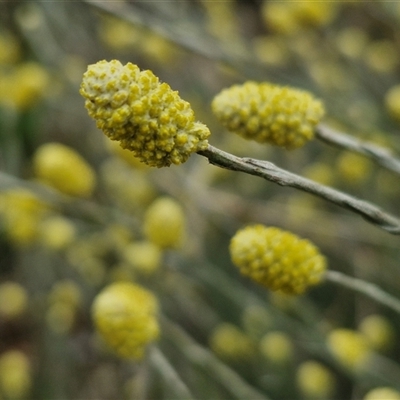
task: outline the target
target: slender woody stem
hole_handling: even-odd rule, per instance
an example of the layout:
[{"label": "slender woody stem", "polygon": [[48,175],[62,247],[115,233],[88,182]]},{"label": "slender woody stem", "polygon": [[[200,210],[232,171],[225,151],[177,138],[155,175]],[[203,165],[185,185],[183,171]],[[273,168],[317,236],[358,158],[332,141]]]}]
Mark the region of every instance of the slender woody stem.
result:
[{"label": "slender woody stem", "polygon": [[381,166],[386,168],[391,171],[400,174],[400,160],[394,157],[389,150],[371,143],[360,140],[342,132],[339,132],[325,125],[321,124],[316,127],[315,135],[318,139],[329,144],[360,154],[369,158]]},{"label": "slender woody stem", "polygon": [[182,399],[189,400],[194,398],[189,389],[186,385],[182,380],[176,371],[158,347],[154,346],[150,349],[150,354],[149,354],[151,362],[155,366],[167,385],[174,391],[174,398],[178,400],[178,399]]},{"label": "slender woody stem", "polygon": [[243,380],[241,376],[221,361],[212,353],[205,348],[201,346],[178,325],[168,319],[164,315],[161,319],[162,329],[165,335],[184,355],[190,362],[204,369],[224,386],[230,393],[233,398],[241,399],[264,400],[270,399]]},{"label": "slender woody stem", "polygon": [[280,168],[276,166],[271,162],[249,158],[244,158],[238,157],[209,145],[207,149],[197,153],[207,158],[211,164],[234,171],[238,171],[257,176],[282,186],[289,186],[310,193],[358,214],[373,224],[392,234],[400,235],[400,220],[394,216],[387,213],[378,207],[370,203],[329,187],[317,183]]},{"label": "slender woody stem", "polygon": [[337,271],[327,271],[325,278],[326,280],[351,289],[355,291],[365,295],[399,313],[400,313],[400,300],[384,291],[376,285],[357,278],[354,278]]}]

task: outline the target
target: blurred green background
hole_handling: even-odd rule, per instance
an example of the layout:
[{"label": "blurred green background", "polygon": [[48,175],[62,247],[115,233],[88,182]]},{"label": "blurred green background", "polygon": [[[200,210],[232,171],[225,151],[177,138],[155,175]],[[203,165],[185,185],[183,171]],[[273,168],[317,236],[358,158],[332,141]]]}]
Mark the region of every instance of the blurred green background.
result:
[{"label": "blurred green background", "polygon": [[[137,164],[128,153],[112,145],[88,116],[78,89],[87,66],[103,59],[135,63],[142,69],[149,69],[191,103],[197,118],[211,128],[210,143],[233,154],[268,160],[286,169],[374,203],[399,216],[400,178],[363,157],[315,141],[293,152],[252,143],[225,131],[211,113],[210,102],[222,88],[249,80],[266,81],[309,90],[326,104],[325,124],[399,153],[400,96],[394,91],[400,83],[400,6],[398,2],[214,1],[40,1],[0,3],[0,399],[165,399],[188,398],[183,386],[197,399],[363,399],[375,387],[391,387],[400,399],[399,315],[370,299],[326,282],[295,298],[271,292],[240,276],[229,258],[229,240],[239,228],[254,222],[279,227],[311,240],[328,259],[329,268],[375,284],[394,296],[400,297],[399,240],[348,211],[298,191],[235,172],[219,169],[195,154],[184,165],[154,170]],[[160,302],[161,337],[141,362],[118,359],[100,340],[93,326],[90,310],[94,297],[108,284],[122,280],[136,281],[153,292]],[[147,241],[142,228],[148,206],[162,195],[174,198],[184,210],[186,230],[182,247],[162,250],[155,262],[136,254],[131,246]],[[56,141],[74,150],[93,174],[87,191],[73,193],[41,181],[34,163],[40,148]],[[72,162],[64,166],[65,179],[77,185],[83,180],[80,167]]]}]

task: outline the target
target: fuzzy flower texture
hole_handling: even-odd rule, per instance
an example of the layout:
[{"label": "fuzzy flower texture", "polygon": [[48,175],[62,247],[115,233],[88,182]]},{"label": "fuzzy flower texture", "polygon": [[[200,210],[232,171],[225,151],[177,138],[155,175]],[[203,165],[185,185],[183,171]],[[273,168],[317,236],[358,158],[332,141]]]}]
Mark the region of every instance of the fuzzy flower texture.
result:
[{"label": "fuzzy flower texture", "polygon": [[95,325],[103,340],[121,357],[139,360],[143,357],[147,345],[157,339],[159,335],[159,327],[157,319],[158,305],[157,301],[153,294],[147,290],[135,284],[127,282],[117,282],[107,287],[96,297],[92,307],[92,313]]},{"label": "fuzzy flower texture", "polygon": [[323,104],[309,93],[305,91],[288,87],[283,87],[265,82],[259,83],[249,81],[241,85],[235,85],[220,92],[214,99],[212,103],[212,110],[221,123],[230,131],[238,134],[246,139],[254,140],[260,143],[266,143],[290,149],[299,148],[314,137],[314,129],[324,114]]},{"label": "fuzzy flower texture", "polygon": [[194,113],[189,103],[180,98],[177,91],[173,91],[167,83],[161,83],[158,78],[149,70],[141,71],[138,66],[131,63],[123,65],[117,60],[107,61],[103,60],[89,66],[83,77],[80,93],[86,100],[85,105],[90,116],[96,120],[97,125],[110,139],[118,141],[123,148],[128,149],[142,162],[152,167],[161,167],[184,163],[192,153],[205,149],[208,144],[207,139],[210,134],[209,130],[204,124],[195,121]]},{"label": "fuzzy flower texture", "polygon": [[266,227],[262,225],[253,225],[238,231],[232,239],[230,245],[230,252],[233,263],[237,266],[242,274],[248,276],[257,282],[270,289],[275,291],[279,290],[287,294],[302,294],[309,286],[318,284],[321,280],[326,269],[326,262],[325,257],[321,255],[316,247],[306,239],[302,239],[293,234],[274,227]]}]

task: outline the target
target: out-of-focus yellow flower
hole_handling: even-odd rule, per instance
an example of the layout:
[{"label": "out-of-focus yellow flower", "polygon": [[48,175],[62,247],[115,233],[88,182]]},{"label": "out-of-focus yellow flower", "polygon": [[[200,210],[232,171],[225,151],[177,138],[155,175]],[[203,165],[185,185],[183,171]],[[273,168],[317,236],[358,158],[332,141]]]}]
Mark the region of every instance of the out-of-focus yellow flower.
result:
[{"label": "out-of-focus yellow flower", "polygon": [[379,387],[374,389],[373,389],[366,394],[363,398],[363,400],[400,400],[400,392],[396,390],[389,387]]},{"label": "out-of-focus yellow flower", "polygon": [[368,42],[368,37],[366,32],[360,28],[354,27],[347,27],[338,32],[336,39],[336,43],[339,51],[347,57],[356,59],[361,57]]},{"label": "out-of-focus yellow flower", "polygon": [[39,199],[35,194],[28,190],[21,188],[13,188],[1,193],[0,198],[0,216],[3,221],[6,233],[9,238],[15,245],[22,246],[30,245],[36,241],[38,237],[38,229],[40,222],[48,210],[48,205]]},{"label": "out-of-focus yellow flower", "polygon": [[288,294],[299,294],[304,292],[309,286],[318,284],[323,277],[326,267],[326,260],[312,243],[305,239],[301,239],[293,234],[274,227],[266,227],[262,225],[253,225],[238,231],[231,240],[230,247],[231,258],[242,274],[248,276],[257,282],[272,290],[280,290]]},{"label": "out-of-focus yellow flower", "polygon": [[290,149],[294,149],[302,146],[314,137],[314,129],[324,114],[324,108],[321,102],[305,91],[288,87],[283,87],[265,82],[261,83],[250,81],[240,85],[235,85],[220,92],[212,101],[212,110],[221,123],[230,131],[238,134],[244,138],[262,143],[266,143]]},{"label": "out-of-focus yellow flower", "polygon": [[128,245],[125,249],[124,254],[124,258],[128,264],[132,267],[134,271],[140,273],[138,274],[150,275],[154,273],[159,269],[161,265],[162,253],[159,247],[153,243],[148,241],[141,241],[139,242],[134,242]]},{"label": "out-of-focus yellow flower", "polygon": [[365,338],[361,333],[348,329],[335,329],[328,335],[327,342],[328,347],[337,360],[346,367],[352,370],[357,370],[363,367],[370,357],[371,350]]},{"label": "out-of-focus yellow flower", "polygon": [[33,160],[33,166],[36,177],[45,183],[53,187],[66,194],[76,196],[81,196],[85,197],[90,196],[94,189],[96,181],[95,173],[92,168],[81,155],[80,155],[73,149],[60,143],[51,142],[43,144],[36,150]]},{"label": "out-of-focus yellow flower", "polygon": [[41,244],[50,249],[57,250],[65,249],[63,248],[67,247],[73,241],[76,235],[76,230],[74,224],[68,219],[62,216],[55,215],[47,218],[42,221],[39,226],[39,233]]},{"label": "out-of-focus yellow flower", "polygon": [[284,364],[291,360],[293,356],[294,351],[292,342],[290,338],[286,333],[279,331],[268,332],[268,333],[264,335],[259,344],[259,349],[262,356],[267,360],[276,364]]},{"label": "out-of-focus yellow flower", "polygon": [[357,154],[347,152],[340,155],[337,161],[337,170],[341,177],[347,182],[354,184],[358,184],[364,182],[369,176],[372,167],[371,163],[367,158]]},{"label": "out-of-focus yellow flower", "polygon": [[316,162],[309,165],[303,169],[302,174],[307,178],[322,184],[330,186],[334,183],[334,175],[332,167],[325,163],[320,162]]},{"label": "out-of-focus yellow flower", "polygon": [[385,98],[385,105],[386,109],[391,117],[397,121],[400,122],[400,85],[395,85],[386,93]]},{"label": "out-of-focus yellow flower", "polygon": [[153,294],[149,291],[137,285],[126,282],[117,282],[104,289],[95,299],[92,308],[92,314],[96,328],[105,342],[120,356],[124,358],[130,358],[140,360],[144,355],[147,345],[157,339],[159,335],[159,327],[157,319],[158,306],[157,301]]},{"label": "out-of-focus yellow flower", "polygon": [[19,60],[21,51],[20,47],[20,43],[14,35],[7,31],[0,31],[0,64],[15,64]]},{"label": "out-of-focus yellow flower", "polygon": [[392,41],[385,39],[387,40],[380,40],[371,42],[367,45],[365,50],[364,59],[367,65],[373,70],[380,73],[390,73],[395,71],[399,64],[400,60],[398,53],[398,49],[396,44]]},{"label": "out-of-focus yellow flower", "polygon": [[307,398],[318,400],[328,398],[332,395],[335,387],[335,379],[331,371],[318,361],[306,361],[300,364],[296,372],[296,377],[297,385],[301,393]]},{"label": "out-of-focus yellow flower", "polygon": [[393,346],[396,336],[394,328],[390,321],[382,315],[372,314],[362,319],[359,325],[358,329],[363,335],[366,339],[371,347],[375,350],[386,350]]},{"label": "out-of-focus yellow flower", "polygon": [[16,282],[3,282],[5,283],[0,284],[0,316],[5,318],[10,319],[16,318],[20,316],[26,311],[28,303],[28,296],[27,292],[23,286]]},{"label": "out-of-focus yellow flower", "polygon": [[117,60],[108,61],[104,60],[89,66],[84,75],[80,90],[81,95],[86,99],[85,104],[89,114],[96,121],[97,127],[103,131],[110,139],[119,141],[122,147],[128,149],[143,162],[150,166],[161,167],[184,163],[192,153],[206,149],[208,144],[207,139],[210,134],[209,129],[203,124],[195,121],[194,113],[189,103],[179,97],[178,92],[174,91],[165,83],[160,83],[158,78],[149,70],[141,71],[138,66],[131,63],[123,65]]},{"label": "out-of-focus yellow flower", "polygon": [[23,352],[16,350],[10,350],[0,355],[0,389],[5,398],[11,400],[15,400],[26,399],[30,397],[29,394],[32,386],[31,367],[30,363],[27,357]]},{"label": "out-of-focus yellow flower", "polygon": [[328,25],[336,16],[338,8],[338,4],[330,2],[278,2],[264,1],[261,9],[263,19],[267,28],[275,32],[286,34],[295,34],[304,28],[324,26]]},{"label": "out-of-focus yellow flower", "polygon": [[289,53],[282,37],[269,35],[270,36],[259,36],[254,38],[252,42],[254,52],[260,61],[267,65],[276,66],[283,66],[288,62],[289,58]]},{"label": "out-of-focus yellow flower", "polygon": [[48,71],[38,63],[34,62],[28,62],[17,65],[13,71],[8,74],[2,74],[0,77],[0,103],[14,107],[19,110],[24,110],[36,104],[46,93],[49,86],[50,78]]},{"label": "out-of-focus yellow flower", "polygon": [[161,248],[179,248],[183,243],[185,232],[185,216],[182,206],[177,201],[172,198],[164,196],[157,199],[149,206],[144,215],[144,232],[146,237],[152,242]]},{"label": "out-of-focus yellow flower", "polygon": [[250,338],[245,335],[241,330],[234,325],[227,323],[223,323],[218,325],[212,333],[209,339],[210,348],[221,358],[231,361],[249,360],[254,356],[255,352],[254,346]]}]

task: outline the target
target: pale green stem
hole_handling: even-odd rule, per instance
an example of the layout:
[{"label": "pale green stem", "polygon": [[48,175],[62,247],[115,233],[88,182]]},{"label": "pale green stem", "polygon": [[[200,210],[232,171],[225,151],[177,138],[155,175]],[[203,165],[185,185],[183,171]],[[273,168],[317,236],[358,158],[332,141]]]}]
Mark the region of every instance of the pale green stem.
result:
[{"label": "pale green stem", "polygon": [[316,137],[317,138],[329,144],[360,154],[369,158],[381,166],[400,175],[400,160],[394,157],[392,153],[387,149],[372,143],[364,141],[347,134],[335,130],[325,125],[321,124],[317,126],[315,133]]},{"label": "pale green stem", "polygon": [[327,271],[325,277],[326,281],[332,282],[339,285],[353,290],[364,295],[369,297],[377,302],[386,306],[399,313],[400,315],[400,300],[384,291],[378,286],[369,282],[356,278],[354,278],[337,271]]},{"label": "pale green stem", "polygon": [[155,367],[162,377],[166,385],[174,391],[174,399],[187,400],[194,399],[194,397],[191,393],[189,389],[172,366],[158,347],[154,346],[151,347],[149,356],[152,364]]},{"label": "pale green stem", "polygon": [[163,332],[168,338],[185,356],[189,361],[205,370],[222,384],[230,393],[232,397],[241,400],[245,399],[258,400],[268,400],[268,397],[260,392],[244,381],[242,377],[222,362],[213,354],[209,351],[195,342],[182,328],[165,317],[163,317],[161,321]]},{"label": "pale green stem", "polygon": [[238,157],[209,145],[208,148],[197,153],[207,158],[211,164],[234,171],[238,171],[257,176],[282,186],[289,186],[307,192],[324,199],[341,207],[352,211],[360,215],[371,223],[392,234],[400,235],[400,220],[371,203],[364,201],[335,189],[317,183],[285,170],[276,166],[271,162],[249,158],[244,158]]}]

